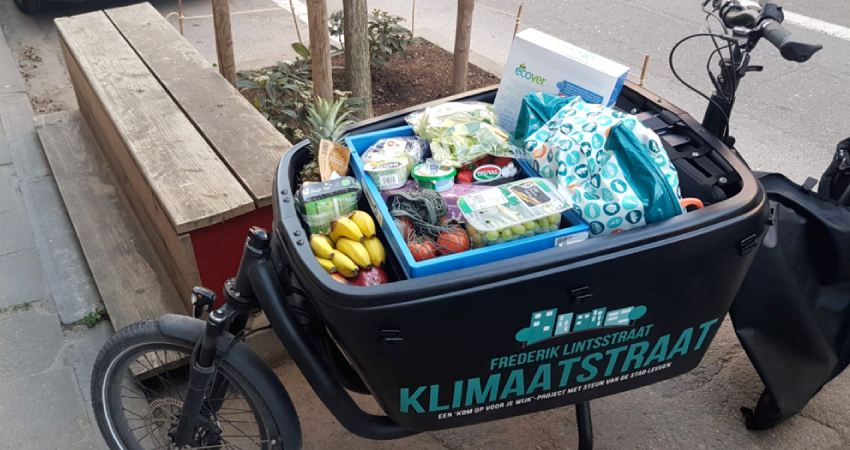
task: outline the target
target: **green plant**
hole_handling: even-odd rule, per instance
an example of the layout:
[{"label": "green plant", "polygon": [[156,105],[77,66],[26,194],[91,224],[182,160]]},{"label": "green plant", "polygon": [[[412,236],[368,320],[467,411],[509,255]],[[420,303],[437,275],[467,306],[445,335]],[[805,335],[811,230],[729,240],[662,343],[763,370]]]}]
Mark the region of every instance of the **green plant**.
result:
[{"label": "green plant", "polygon": [[83,317],[83,322],[88,328],[92,328],[100,323],[105,319],[109,317],[108,316],[106,309],[102,307],[96,307],[95,310]]},{"label": "green plant", "polygon": [[344,132],[344,128],[354,123],[350,117],[351,111],[345,111],[345,99],[337,99],[331,102],[326,101],[321,98],[315,98],[315,105],[312,104],[307,107],[308,116],[307,121],[311,129],[308,138],[315,149],[314,152],[318,152],[318,147],[319,141],[325,139],[342,144],[342,139]]},{"label": "green plant", "polygon": [[[370,49],[370,58],[373,64],[385,66],[394,55],[399,54],[406,60],[407,56],[407,46],[413,42],[412,32],[399,24],[406,20],[399,16],[392,15],[384,11],[376,9],[369,15],[368,26]],[[344,37],[344,14],[342,10],[332,13],[329,19],[329,35],[339,38]]]},{"label": "green plant", "polygon": [[[292,47],[300,57],[295,62],[279,62],[276,67],[240,72],[236,87],[241,90],[255,93],[253,103],[263,116],[291,142],[299,142],[312,133],[313,128],[308,120],[308,108],[315,102],[311,78],[311,70],[310,49],[296,42]],[[357,112],[360,104],[359,99],[349,97],[351,92],[334,90],[334,102],[341,102],[338,113],[347,117]]]},{"label": "green plant", "polygon": [[0,314],[3,314],[9,312],[13,313],[18,312],[27,311],[32,308],[32,302],[27,302],[20,304],[9,307],[0,308]]},{"label": "green plant", "polygon": [[310,151],[313,159],[301,169],[301,181],[321,181],[320,177],[317,157],[320,141],[325,139],[342,144],[345,128],[355,122],[350,117],[352,111],[346,110],[345,99],[339,98],[331,102],[326,101],[321,98],[315,98],[315,104],[308,105],[306,109],[308,115],[306,122],[310,129],[307,139],[311,142]]}]

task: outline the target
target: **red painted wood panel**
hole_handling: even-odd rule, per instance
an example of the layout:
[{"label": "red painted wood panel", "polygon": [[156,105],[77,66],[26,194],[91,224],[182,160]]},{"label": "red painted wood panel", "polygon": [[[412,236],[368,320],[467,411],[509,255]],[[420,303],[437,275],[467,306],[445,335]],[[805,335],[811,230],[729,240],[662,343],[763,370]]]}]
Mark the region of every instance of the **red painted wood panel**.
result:
[{"label": "red painted wood panel", "polygon": [[202,284],[220,294],[226,280],[236,275],[249,228],[253,226],[259,226],[271,231],[273,222],[273,210],[270,205],[215,225],[195,230],[190,233],[196,261]]}]

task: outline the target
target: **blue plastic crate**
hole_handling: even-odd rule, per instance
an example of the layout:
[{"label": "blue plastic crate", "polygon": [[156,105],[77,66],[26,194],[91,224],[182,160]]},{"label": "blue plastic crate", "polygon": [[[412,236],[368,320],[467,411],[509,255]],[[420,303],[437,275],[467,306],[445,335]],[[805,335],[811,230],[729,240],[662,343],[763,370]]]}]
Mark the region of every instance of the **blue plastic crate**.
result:
[{"label": "blue plastic crate", "polygon": [[[410,278],[418,278],[485,264],[493,261],[506,259],[586,240],[589,235],[589,227],[574,211],[568,210],[563,213],[562,228],[557,231],[493,246],[470,250],[459,254],[443,256],[419,262],[414,260],[391,216],[379,190],[365,172],[364,167],[359,155],[380,139],[404,136],[415,136],[412,127],[404,126],[348,137],[344,140],[352,152],[351,165],[354,176],[361,181],[364,193],[372,209],[377,222],[385,232],[389,244],[397,256],[406,275]],[[523,170],[530,174],[534,173],[528,165],[520,161]]]}]

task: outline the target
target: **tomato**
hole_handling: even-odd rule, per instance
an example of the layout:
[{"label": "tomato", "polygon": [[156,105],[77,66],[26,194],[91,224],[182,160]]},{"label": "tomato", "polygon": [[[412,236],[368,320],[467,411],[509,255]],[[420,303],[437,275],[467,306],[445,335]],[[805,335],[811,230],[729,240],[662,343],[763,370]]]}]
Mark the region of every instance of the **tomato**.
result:
[{"label": "tomato", "polygon": [[405,242],[408,242],[413,240],[415,236],[415,232],[411,218],[405,217],[398,217],[394,219],[396,227],[398,228]]},{"label": "tomato", "polygon": [[463,170],[457,173],[457,181],[460,183],[471,183],[474,181],[472,172],[467,170]]},{"label": "tomato", "polygon": [[504,157],[495,157],[493,160],[493,164],[498,165],[496,166],[504,167],[513,162],[514,162],[514,158]]},{"label": "tomato", "polygon": [[434,258],[439,255],[432,242],[426,240],[419,242],[412,242],[408,243],[408,247],[413,256],[414,260],[418,262]]},{"label": "tomato", "polygon": [[492,155],[488,155],[481,158],[480,158],[474,162],[475,167],[479,167],[483,165],[492,164],[494,160],[494,158]]},{"label": "tomato", "polygon": [[468,234],[460,228],[456,228],[451,230],[442,232],[436,242],[437,249],[442,255],[446,255],[460,253],[469,250],[470,246],[470,240]]}]

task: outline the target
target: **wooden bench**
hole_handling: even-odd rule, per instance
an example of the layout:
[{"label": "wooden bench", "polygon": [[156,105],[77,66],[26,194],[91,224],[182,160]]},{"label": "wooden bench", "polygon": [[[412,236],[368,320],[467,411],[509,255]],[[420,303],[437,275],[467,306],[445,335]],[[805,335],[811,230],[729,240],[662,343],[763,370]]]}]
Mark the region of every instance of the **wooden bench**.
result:
[{"label": "wooden bench", "polygon": [[255,225],[271,227],[271,190],[275,168],[290,143],[261,116],[149,3],[56,19],[61,45],[82,113],[169,276],[186,302],[193,285],[204,285],[219,291],[226,279],[235,275],[248,227]]},{"label": "wooden bench", "polygon": [[[278,163],[291,144],[148,3],[56,19],[62,49],[80,109],[36,118],[38,131],[87,260],[115,328],[170,313],[186,314],[191,311],[190,290],[200,284],[220,292],[226,279],[235,276],[249,226],[272,227],[272,182]],[[272,331],[252,335],[248,342],[267,362],[278,362],[285,354]],[[255,327],[268,322],[261,316],[255,322]]]}]

